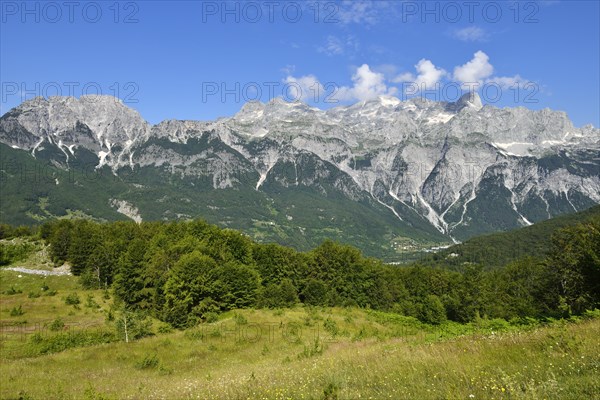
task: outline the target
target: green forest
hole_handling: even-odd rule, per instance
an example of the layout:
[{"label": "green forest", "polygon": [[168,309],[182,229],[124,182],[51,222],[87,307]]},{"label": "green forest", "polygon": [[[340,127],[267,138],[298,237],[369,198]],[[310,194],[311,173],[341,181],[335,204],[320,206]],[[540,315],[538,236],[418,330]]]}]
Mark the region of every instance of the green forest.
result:
[{"label": "green forest", "polygon": [[[426,323],[437,324],[447,321],[468,322],[480,318],[499,318],[515,322],[529,318],[553,318],[577,315],[600,306],[600,208],[595,208],[558,225],[552,232],[545,230],[543,235],[523,235],[521,229],[507,235],[519,238],[521,245],[545,251],[532,251],[533,256],[520,257],[498,266],[499,252],[510,252],[509,240],[500,241],[495,249],[493,241],[479,240],[479,248],[469,243],[452,247],[439,256],[402,266],[390,265],[365,257],[355,248],[328,240],[310,252],[300,252],[280,245],[256,243],[240,232],[219,228],[200,220],[184,222],[122,222],[98,223],[85,220],[54,220],[33,229],[0,226],[1,238],[34,235],[49,244],[50,256],[56,267],[67,262],[84,287],[91,289],[112,289],[122,309],[135,314],[157,318],[177,328],[188,328],[201,322],[214,321],[220,313],[233,309],[290,307],[300,303],[305,305],[355,307],[385,311],[415,317]],[[9,264],[28,251],[25,245],[10,245],[5,242],[1,247],[0,263]],[[478,251],[477,262],[456,262],[457,251],[464,260],[474,250]],[[481,254],[490,254],[489,263]]]}]

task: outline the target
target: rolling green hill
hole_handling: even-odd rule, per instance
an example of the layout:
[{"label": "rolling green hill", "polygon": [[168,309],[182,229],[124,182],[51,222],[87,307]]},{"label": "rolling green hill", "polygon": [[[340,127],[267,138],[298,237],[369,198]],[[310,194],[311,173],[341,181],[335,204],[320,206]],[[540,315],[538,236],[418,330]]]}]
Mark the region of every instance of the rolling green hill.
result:
[{"label": "rolling green hill", "polygon": [[551,246],[551,237],[559,229],[594,220],[600,220],[600,206],[595,206],[581,212],[564,215],[529,226],[511,231],[491,234],[475,237],[457,245],[452,246],[437,253],[423,257],[422,263],[451,267],[460,265],[466,262],[482,264],[488,267],[501,267],[512,261],[525,257],[531,257],[542,258],[546,256]]}]

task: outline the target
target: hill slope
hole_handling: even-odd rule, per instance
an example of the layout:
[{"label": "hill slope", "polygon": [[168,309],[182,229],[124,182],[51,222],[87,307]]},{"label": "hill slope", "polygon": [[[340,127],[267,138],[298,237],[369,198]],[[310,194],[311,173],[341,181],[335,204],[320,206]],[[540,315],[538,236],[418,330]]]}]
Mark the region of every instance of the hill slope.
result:
[{"label": "hill slope", "polygon": [[600,206],[594,206],[584,211],[561,216],[526,227],[506,232],[496,233],[472,238],[460,244],[452,246],[422,260],[427,264],[434,264],[448,266],[456,266],[466,262],[479,263],[489,267],[500,267],[520,258],[527,257],[535,257],[542,258],[546,256],[551,246],[551,237],[559,229],[594,220],[600,220]]}]

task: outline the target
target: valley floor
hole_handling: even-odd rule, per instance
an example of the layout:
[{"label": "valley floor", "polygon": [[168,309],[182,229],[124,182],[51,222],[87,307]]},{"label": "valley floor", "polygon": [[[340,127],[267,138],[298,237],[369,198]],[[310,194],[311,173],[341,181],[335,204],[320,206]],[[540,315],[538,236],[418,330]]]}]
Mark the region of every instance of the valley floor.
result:
[{"label": "valley floor", "polygon": [[[600,335],[599,317],[516,327],[498,320],[463,325],[448,323],[438,326],[424,325],[411,318],[361,309],[300,307],[284,310],[239,310],[223,314],[217,322],[184,331],[158,333],[160,322],[153,322],[156,335],[127,343],[119,341],[93,345],[68,339],[79,335],[111,329],[105,318],[111,302],[103,291],[82,291],[74,277],[28,275],[0,269],[0,318],[2,325],[0,355],[0,397],[4,399],[364,399],[430,399],[437,398],[486,399],[522,398],[533,399],[600,399]],[[66,296],[75,293],[83,300],[80,305],[65,305]],[[52,331],[50,321],[59,318],[65,325],[62,329]],[[45,283],[54,296],[35,294]],[[20,306],[21,314],[12,312]]]}]

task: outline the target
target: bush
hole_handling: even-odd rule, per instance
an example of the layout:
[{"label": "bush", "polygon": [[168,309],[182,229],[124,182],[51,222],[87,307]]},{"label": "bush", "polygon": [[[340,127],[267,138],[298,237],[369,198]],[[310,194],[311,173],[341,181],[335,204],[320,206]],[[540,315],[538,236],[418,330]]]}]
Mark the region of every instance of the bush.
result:
[{"label": "bush", "polygon": [[214,312],[208,312],[204,313],[204,319],[206,323],[213,323],[218,321],[219,314]]},{"label": "bush", "polygon": [[23,243],[12,244],[0,243],[0,265],[8,265],[22,260],[28,257],[30,253],[34,252],[35,247],[32,243],[27,242]]},{"label": "bush", "polygon": [[585,319],[595,319],[600,318],[600,309],[596,309],[592,310],[587,310],[583,313],[582,317]]},{"label": "bush", "polygon": [[173,328],[170,324],[166,323],[162,323],[158,326],[157,331],[158,333],[165,334],[173,332]]},{"label": "bush", "polygon": [[20,316],[24,314],[24,312],[21,305],[20,305],[12,308],[10,312],[10,316]]},{"label": "bush", "polygon": [[61,331],[65,326],[65,324],[63,320],[59,317],[60,318],[56,318],[49,326],[49,329],[52,331]]},{"label": "bush", "polygon": [[97,309],[100,308],[100,307],[97,302],[95,302],[93,295],[89,294],[88,293],[85,306],[89,308]]},{"label": "bush", "polygon": [[28,352],[31,356],[35,356],[60,352],[70,348],[90,346],[92,345],[108,343],[115,341],[116,339],[113,333],[106,331],[80,331],[76,332],[69,332],[56,334],[48,336],[44,336],[39,333],[32,335],[30,339]]},{"label": "bush", "polygon": [[73,305],[75,306],[80,304],[80,299],[77,293],[72,293],[68,295],[64,298],[66,306],[67,305]]},{"label": "bush", "polygon": [[20,289],[15,289],[14,286],[11,286],[10,289],[6,290],[4,293],[4,294],[9,295],[21,294],[22,292],[22,290]]},{"label": "bush", "polygon": [[238,325],[245,325],[248,323],[247,319],[244,315],[237,313],[235,313],[233,318],[237,326]]}]

